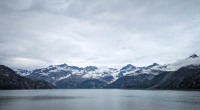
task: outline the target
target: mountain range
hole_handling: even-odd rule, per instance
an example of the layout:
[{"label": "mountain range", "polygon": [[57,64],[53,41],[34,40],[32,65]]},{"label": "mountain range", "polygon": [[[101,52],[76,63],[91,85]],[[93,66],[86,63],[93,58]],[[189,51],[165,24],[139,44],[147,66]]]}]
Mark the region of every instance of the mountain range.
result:
[{"label": "mountain range", "polygon": [[72,66],[65,64],[55,65],[51,65],[45,68],[41,68],[29,71],[30,70],[18,69],[14,70],[17,74],[24,78],[26,78],[35,81],[44,81],[51,84],[57,88],[119,88],[142,89],[200,89],[200,57],[196,53],[186,58],[179,60],[173,63],[162,65],[155,63],[151,65],[142,67],[137,67],[129,64],[121,68],[110,68],[104,67],[99,68],[95,66],[80,67],[76,66]]}]

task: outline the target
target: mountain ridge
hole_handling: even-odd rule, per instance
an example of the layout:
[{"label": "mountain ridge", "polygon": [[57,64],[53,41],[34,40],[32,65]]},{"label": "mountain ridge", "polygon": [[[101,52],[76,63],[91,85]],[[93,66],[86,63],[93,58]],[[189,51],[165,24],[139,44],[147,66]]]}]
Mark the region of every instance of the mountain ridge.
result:
[{"label": "mountain ridge", "polygon": [[[119,69],[115,68],[109,68],[103,67],[105,68],[99,68],[95,66],[80,67],[76,66],[70,66],[66,64],[55,65],[51,65],[45,68],[36,69],[32,71],[24,70],[16,70],[17,73],[25,76],[29,78],[39,80],[41,79],[46,81],[54,85],[58,85],[62,88],[65,87],[67,88],[80,87],[79,85],[83,82],[89,82],[93,81],[93,85],[95,86],[90,88],[95,88],[96,86],[94,85],[99,85],[96,83],[101,83],[103,86],[103,83],[108,84],[110,84],[116,81],[122,77],[130,77],[149,76],[153,75],[155,76],[160,74],[164,72],[171,72],[176,71],[183,67],[188,67],[186,66],[194,65],[195,66],[200,65],[200,58],[195,54],[192,55],[184,59],[178,60],[176,62],[168,64],[162,65],[160,65],[156,63],[143,67],[138,67],[131,65],[133,64],[128,64],[125,66]],[[72,86],[68,85],[67,84],[68,83],[73,83]],[[61,85],[65,83],[66,85]],[[86,81],[89,80],[91,81]],[[99,81],[94,81],[97,80]]]}]

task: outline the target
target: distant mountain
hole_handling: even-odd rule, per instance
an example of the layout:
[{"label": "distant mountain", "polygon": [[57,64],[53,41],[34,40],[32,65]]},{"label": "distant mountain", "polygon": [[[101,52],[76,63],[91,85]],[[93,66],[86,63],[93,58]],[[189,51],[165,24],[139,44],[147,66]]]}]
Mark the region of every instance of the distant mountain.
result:
[{"label": "distant mountain", "polygon": [[[44,80],[54,85],[59,88],[81,88],[85,87],[89,88],[101,88],[105,86],[106,85],[104,84],[109,85],[105,87],[124,88],[144,88],[151,87],[158,83],[166,73],[169,73],[174,72],[178,70],[183,67],[186,67],[191,65],[196,66],[200,65],[200,58],[195,54],[194,54],[184,59],[180,60],[179,60],[173,63],[162,65],[155,63],[151,65],[143,67],[137,67],[130,64],[129,64],[125,66],[120,69],[103,67],[99,68],[95,66],[88,66],[84,68],[82,67],[74,66],[70,66],[66,64],[56,65],[52,65],[48,67],[44,68],[37,69],[30,71],[26,70],[18,69],[16,71],[19,75],[28,77],[29,78],[36,80]],[[83,87],[79,86],[83,84]],[[84,86],[86,85],[91,85],[89,86]]]},{"label": "distant mountain", "polygon": [[28,78],[23,77],[17,74],[11,69],[3,65],[0,65],[0,89],[46,89],[55,88],[54,86],[49,83],[46,82],[41,80],[39,81],[35,81]]},{"label": "distant mountain", "polygon": [[[78,85],[83,82],[81,82],[79,81],[95,80],[98,80],[103,83],[109,83],[117,79],[117,77],[118,69],[112,68],[108,68],[104,67],[102,68],[98,68],[95,66],[88,66],[84,68],[75,66],[70,66],[66,64],[62,64],[60,65],[52,65],[46,68],[36,69],[31,71],[18,69],[15,71],[20,75],[25,76],[32,79],[37,80],[44,80],[58,87],[59,88],[73,88],[78,87]],[[97,82],[99,81],[95,81]],[[69,83],[71,84],[68,84]]]},{"label": "distant mountain", "polygon": [[[142,71],[148,71],[147,74],[141,74],[141,72],[137,76],[135,69],[134,72],[131,74],[121,77],[114,82],[110,84],[107,85],[106,88],[122,88],[141,89],[200,89],[200,62],[199,57],[195,54],[185,59],[179,60],[174,63],[162,66],[155,64],[145,67],[139,70]],[[156,72],[160,71],[159,74],[151,74],[155,72],[151,71],[153,70]]]},{"label": "distant mountain", "polygon": [[184,59],[181,59],[173,63],[165,65],[165,66],[164,70],[167,71],[175,71],[181,68],[182,67],[188,66],[191,65],[195,65],[193,66],[198,65],[200,65],[200,57],[198,55],[194,54]]},{"label": "distant mountain", "polygon": [[[125,66],[120,69],[112,68],[108,68],[104,67],[102,68],[98,68],[95,66],[89,66],[84,68],[75,66],[70,66],[66,64],[62,64],[60,65],[52,65],[46,68],[36,69],[32,71],[17,69],[16,72],[20,75],[25,76],[32,79],[37,80],[44,80],[50,83],[51,83],[59,88],[74,88],[78,86],[78,84],[82,83],[82,81],[91,80],[98,80],[104,83],[108,84],[113,82],[119,78],[125,76],[132,76],[142,74],[158,74],[162,71],[160,70],[159,70],[157,66],[161,66],[157,64],[153,64],[149,66],[145,67],[136,67],[129,64]],[[70,85],[68,84],[69,82],[70,84]]]},{"label": "distant mountain", "polygon": [[167,74],[166,75],[161,81],[152,87],[152,88],[157,89],[200,89],[200,65],[198,66],[191,65],[189,66],[180,68],[179,70],[172,72],[171,72]]},{"label": "distant mountain", "polygon": [[134,66],[130,64],[127,65],[121,68],[119,73],[118,76],[118,77],[125,76],[127,74],[128,74],[132,73],[136,71],[137,67]]},{"label": "distant mountain", "polygon": [[142,74],[134,76],[125,76],[120,78],[114,82],[110,84],[107,85],[106,88],[122,88],[141,89],[200,89],[200,65],[198,66],[191,65],[189,66],[183,67],[179,69],[176,71],[163,72],[157,75],[149,74]]},{"label": "distant mountain", "polygon": [[144,67],[137,67],[133,66],[130,64],[129,64],[121,69],[120,68],[119,76],[134,76],[142,74],[152,74],[156,75],[163,71],[165,71],[163,68],[165,67],[156,63],[152,63],[154,64]]}]

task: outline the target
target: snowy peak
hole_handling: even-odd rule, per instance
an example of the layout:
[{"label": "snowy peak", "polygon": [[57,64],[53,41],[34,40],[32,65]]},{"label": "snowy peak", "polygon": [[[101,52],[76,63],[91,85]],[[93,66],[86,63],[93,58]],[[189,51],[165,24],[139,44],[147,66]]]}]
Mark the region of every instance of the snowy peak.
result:
[{"label": "snowy peak", "polygon": [[56,66],[63,67],[67,67],[68,65],[64,63],[65,64],[58,65]]},{"label": "snowy peak", "polygon": [[86,71],[94,71],[98,69],[96,66],[88,66],[84,68]]},{"label": "snowy peak", "polygon": [[190,56],[185,59],[182,59],[170,64],[168,64],[166,69],[169,71],[175,71],[181,68],[182,67],[188,66],[191,65],[197,66],[195,65],[200,65],[200,58],[195,54],[194,54]]},{"label": "snowy peak", "polygon": [[197,58],[199,56],[195,54],[194,54],[189,57],[187,58]]},{"label": "snowy peak", "polygon": [[136,67],[130,64],[129,64],[125,66],[120,69],[120,71],[129,71],[137,69],[136,68]]},{"label": "snowy peak", "polygon": [[120,77],[124,76],[128,74],[130,74],[136,71],[137,67],[134,66],[130,64],[127,65],[121,68],[119,74],[118,72],[118,77]]},{"label": "snowy peak", "polygon": [[120,73],[119,71],[118,77],[124,76],[126,75],[130,75],[128,76],[132,75],[131,76],[135,75],[144,74],[152,74],[156,75],[160,73],[160,71],[164,71],[161,69],[164,67],[156,63],[152,63],[154,64],[148,66],[142,67],[136,67],[130,64],[129,64],[125,66],[121,69],[120,68]]},{"label": "snowy peak", "polygon": [[152,65],[147,66],[147,68],[152,68],[157,66],[161,66],[157,63],[153,63]]}]

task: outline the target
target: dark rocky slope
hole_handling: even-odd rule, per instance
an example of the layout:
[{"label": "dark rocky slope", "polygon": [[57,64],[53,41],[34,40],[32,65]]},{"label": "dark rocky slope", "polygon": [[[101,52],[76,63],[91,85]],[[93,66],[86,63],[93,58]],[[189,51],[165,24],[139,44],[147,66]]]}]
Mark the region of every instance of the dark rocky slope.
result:
[{"label": "dark rocky slope", "polygon": [[11,69],[3,65],[0,65],[0,89],[46,89],[55,88],[52,84],[48,83],[45,81],[40,80],[36,81],[30,79],[25,77],[23,77],[17,74]]},{"label": "dark rocky slope", "polygon": [[193,65],[187,67],[183,67],[178,70],[174,72],[171,72],[164,77],[160,82],[152,87],[154,89],[200,89],[200,66],[191,66]]},{"label": "dark rocky slope", "polygon": [[200,66],[194,66],[190,65],[192,66],[183,67],[176,71],[172,72],[163,72],[158,75],[147,74],[143,74],[134,76],[125,76],[120,78],[114,82],[106,86],[106,88],[120,88],[139,89],[200,89]]}]

